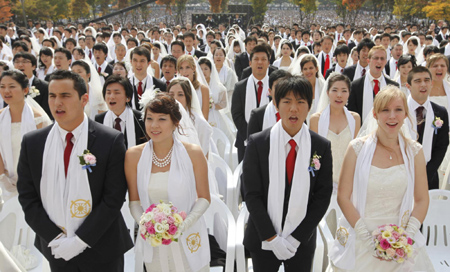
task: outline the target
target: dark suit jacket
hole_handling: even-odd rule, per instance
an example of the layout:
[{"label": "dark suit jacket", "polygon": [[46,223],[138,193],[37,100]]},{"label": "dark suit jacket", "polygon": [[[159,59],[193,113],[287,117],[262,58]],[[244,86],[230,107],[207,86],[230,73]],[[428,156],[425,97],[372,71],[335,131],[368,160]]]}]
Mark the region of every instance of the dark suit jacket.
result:
[{"label": "dark suit jacket", "polygon": [[[252,69],[249,65],[249,67],[245,68],[242,73],[240,78],[238,79],[241,80],[248,78],[252,73]],[[269,65],[269,75],[274,71],[278,69],[278,68],[272,65]]]},{"label": "dark suit jacket", "polygon": [[113,67],[111,63],[110,65],[109,62],[105,69],[104,73],[107,73],[108,75],[105,79],[105,80],[112,75],[113,71]]},{"label": "dark suit jacket", "polygon": [[325,79],[327,79],[332,72],[334,72],[337,64],[336,63],[332,65],[332,67],[327,70],[325,75]]},{"label": "dark suit jacket", "polygon": [[[361,117],[361,124],[365,116],[363,116],[362,111],[363,104],[364,82],[365,78],[367,75],[364,76],[356,80],[351,83],[351,90],[347,106],[348,110],[357,112]],[[386,84],[389,85],[394,85],[398,87],[400,87],[398,83],[386,77],[385,76]],[[375,95],[373,92],[373,97],[375,97]]]},{"label": "dark suit jacket", "polygon": [[[145,127],[144,123],[141,119],[141,112],[133,109],[134,119],[134,127],[135,133],[136,145],[138,145],[146,142],[147,140],[145,134]],[[103,124],[107,112],[102,112],[104,113],[97,114],[95,117],[95,121],[101,124]],[[128,149],[127,135],[127,131],[125,129],[124,138],[124,142],[127,149]]]},{"label": "dark suit jacket", "polygon": [[245,68],[249,67],[249,58],[246,52],[242,52],[244,53],[237,54],[235,57],[235,68],[236,74],[238,78],[241,78],[242,73]]},{"label": "dark suit jacket", "polygon": [[385,66],[385,69],[384,70],[387,76],[388,75],[389,77],[390,73],[390,61],[388,60]]},{"label": "dark suit jacket", "polygon": [[204,52],[199,50],[195,49],[195,51],[194,55],[198,58],[205,56],[207,56],[207,53]]},{"label": "dark suit jacket", "polygon": [[357,65],[358,64],[354,64],[354,65],[347,67],[344,69],[343,74],[347,76],[348,78],[349,76],[350,81],[354,81],[353,80],[355,73]]},{"label": "dark suit jacket", "polygon": [[[166,83],[154,77],[152,77],[154,88],[159,88],[160,91],[165,92],[167,87]],[[132,82],[133,90],[133,98],[135,101],[136,108],[137,107],[139,107],[139,100],[137,91],[136,87],[135,87]],[[145,86],[146,88],[148,87],[146,86]]]},{"label": "dark suit jacket", "polygon": [[262,131],[264,118],[265,111],[267,107],[267,103],[266,105],[260,107],[252,110],[248,124],[248,134],[247,138],[254,133]]},{"label": "dark suit jacket", "polygon": [[352,41],[348,43],[349,50],[350,52],[353,48],[354,47],[356,46],[355,42]]},{"label": "dark suit jacket", "polygon": [[[429,189],[439,189],[439,182],[438,169],[442,162],[445,156],[449,143],[449,139],[448,135],[449,131],[449,127],[445,125],[448,124],[448,114],[446,108],[439,105],[433,102],[430,102],[434,112],[435,117],[440,117],[444,122],[444,124],[441,128],[437,130],[437,134],[433,134],[431,155],[431,159],[427,164],[427,174]],[[422,144],[423,140],[423,134],[419,136],[418,142]],[[428,141],[431,139],[426,139],[424,140]]]},{"label": "dark suit jacket", "polygon": [[[276,233],[268,213],[267,207],[269,184],[269,163],[270,141],[270,129],[266,129],[261,132],[250,135],[243,163],[243,180],[246,204],[250,214],[243,242],[245,247],[251,251],[256,251],[261,250],[261,243],[277,234]],[[300,242],[301,244],[296,253],[311,255],[315,248],[316,230],[318,224],[324,215],[329,205],[332,192],[332,168],[331,145],[328,140],[311,131],[311,159],[315,152],[320,156],[321,167],[319,171],[316,171],[314,177],[310,173],[310,189],[306,216],[297,228],[292,232],[292,236]],[[290,194],[285,194],[283,214],[284,219],[287,212],[287,206]]]},{"label": "dark suit jacket", "polygon": [[[75,234],[90,246],[83,252],[72,260],[81,263],[103,263],[121,256],[134,246],[120,211],[124,202],[127,186],[123,167],[126,148],[123,143],[123,134],[99,124],[89,119],[88,148],[97,158],[97,164],[88,175],[89,183],[92,196],[92,211],[77,230]],[[68,264],[62,259],[55,259],[48,244],[63,231],[53,223],[43,207],[40,190],[44,147],[49,133],[53,125],[45,128],[28,133],[23,137],[18,167],[18,180],[17,187],[19,194],[19,200],[23,209],[27,223],[36,233],[35,245],[50,262],[58,266],[64,266]]]},{"label": "dark suit jacket", "polygon": [[32,85],[38,89],[40,93],[40,95],[33,98],[43,109],[53,121],[54,119],[49,108],[48,99],[48,83],[45,81],[41,80],[35,76],[33,80]]}]

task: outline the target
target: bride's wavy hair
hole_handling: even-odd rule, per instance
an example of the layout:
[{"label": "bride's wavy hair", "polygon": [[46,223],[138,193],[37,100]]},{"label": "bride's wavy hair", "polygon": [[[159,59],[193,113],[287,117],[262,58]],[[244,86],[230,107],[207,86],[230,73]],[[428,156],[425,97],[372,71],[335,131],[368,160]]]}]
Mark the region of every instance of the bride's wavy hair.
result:
[{"label": "bride's wavy hair", "polygon": [[[3,72],[0,76],[0,83],[4,77],[10,77],[19,84],[22,89],[28,88],[29,81],[27,77],[24,73],[19,70],[15,69],[11,69],[13,70],[7,70]],[[29,94],[27,93],[25,96],[26,96]]]},{"label": "bride's wavy hair", "polygon": [[[153,99],[150,100],[145,107],[144,116],[143,120],[145,122],[148,112],[150,111],[153,113],[164,114],[168,114],[171,120],[179,131],[180,127],[179,124],[182,117],[178,104],[174,98],[168,94],[163,92],[158,92]],[[147,139],[151,139],[150,138],[146,131],[145,132]]]}]

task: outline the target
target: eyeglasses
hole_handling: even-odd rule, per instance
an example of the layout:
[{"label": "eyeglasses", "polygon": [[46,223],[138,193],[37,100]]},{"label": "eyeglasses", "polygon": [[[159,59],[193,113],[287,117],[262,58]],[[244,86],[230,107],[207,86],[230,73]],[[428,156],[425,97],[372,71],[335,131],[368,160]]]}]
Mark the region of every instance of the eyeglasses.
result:
[{"label": "eyeglasses", "polygon": [[29,60],[25,60],[19,61],[21,60],[16,60],[12,63],[17,64],[28,64],[32,62]]}]

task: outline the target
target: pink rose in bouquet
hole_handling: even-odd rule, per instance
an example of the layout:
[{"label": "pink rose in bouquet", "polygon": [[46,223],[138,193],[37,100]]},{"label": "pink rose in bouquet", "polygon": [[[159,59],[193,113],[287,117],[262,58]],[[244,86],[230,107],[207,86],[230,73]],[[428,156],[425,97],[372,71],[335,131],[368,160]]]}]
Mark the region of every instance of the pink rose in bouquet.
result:
[{"label": "pink rose in bouquet", "polygon": [[375,243],[375,253],[377,258],[387,261],[393,261],[398,263],[402,263],[406,260],[412,256],[413,249],[412,246],[414,242],[404,229],[394,224],[384,225],[378,227],[378,230],[373,231],[373,239]]}]

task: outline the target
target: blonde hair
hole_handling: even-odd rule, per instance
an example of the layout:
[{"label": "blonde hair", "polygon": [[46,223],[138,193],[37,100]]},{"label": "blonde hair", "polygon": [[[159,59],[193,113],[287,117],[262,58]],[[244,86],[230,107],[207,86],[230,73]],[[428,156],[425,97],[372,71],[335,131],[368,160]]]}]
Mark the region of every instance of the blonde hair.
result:
[{"label": "blonde hair", "polygon": [[200,83],[197,78],[196,64],[195,63],[194,58],[190,55],[183,55],[179,57],[177,61],[177,71],[179,71],[182,63],[186,62],[190,65],[194,72],[193,75],[193,79],[191,83],[192,83],[195,89],[198,89],[201,84]]},{"label": "blonde hair", "polygon": [[381,50],[385,52],[387,58],[387,52],[385,48],[381,45],[377,46],[375,46],[371,48],[368,54],[368,58],[370,59],[372,55],[373,55],[376,50]]},{"label": "blonde hair", "polygon": [[436,53],[438,54],[434,54],[428,57],[426,61],[427,68],[430,68],[436,61],[443,59],[446,64],[448,70],[449,65],[449,61],[446,56],[440,53]]}]

